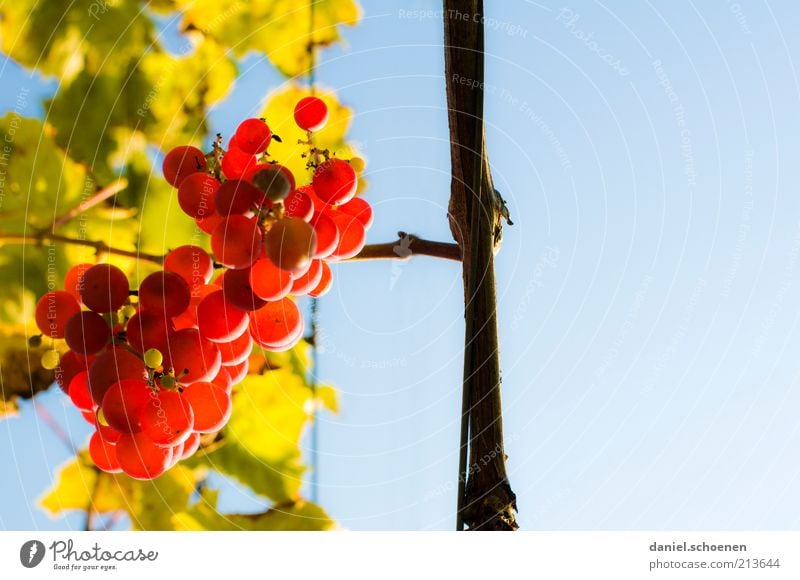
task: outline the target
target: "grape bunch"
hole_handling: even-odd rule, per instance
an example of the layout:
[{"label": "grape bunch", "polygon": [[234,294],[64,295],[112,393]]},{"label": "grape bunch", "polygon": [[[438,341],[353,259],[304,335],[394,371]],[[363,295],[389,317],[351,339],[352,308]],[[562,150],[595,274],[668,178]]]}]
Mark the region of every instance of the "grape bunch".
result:
[{"label": "grape bunch", "polygon": [[292,348],[303,335],[304,321],[294,299],[304,295],[320,297],[330,290],[333,281],[329,263],[350,258],[361,252],[373,217],[370,205],[355,194],[363,162],[357,158],[345,161],[313,147],[312,132],[324,127],[328,114],[325,102],[312,96],[298,101],[294,114],[296,125],[309,133],[306,153],[312,182],[298,186],[291,171],[270,158],[267,150],[274,137],[264,119],[247,119],[240,124],[224,150],[220,135],[207,155],[191,145],[171,149],[163,161],[163,176],[176,189],[179,206],[210,239],[211,254],[195,244],[172,249],[163,259],[163,269],[146,276],[134,292],[124,271],[108,263],[75,265],[66,275],[64,290],[49,291],[36,304],[35,319],[43,338],[65,342],[68,349],[62,356],[55,347],[44,353],[43,367],[56,370],[56,381],[95,430],[90,439],[89,454],[98,468],[109,473],[123,472],[136,479],[153,479],[198,450],[202,435],[218,432],[230,418],[232,388],[246,376],[254,344],[270,352]]}]

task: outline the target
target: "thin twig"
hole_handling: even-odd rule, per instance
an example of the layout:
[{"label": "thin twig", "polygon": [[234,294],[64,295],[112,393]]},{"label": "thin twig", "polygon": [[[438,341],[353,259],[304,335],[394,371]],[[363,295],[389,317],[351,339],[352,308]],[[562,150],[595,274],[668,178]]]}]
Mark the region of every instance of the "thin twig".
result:
[{"label": "thin twig", "polygon": [[366,245],[358,255],[345,261],[358,261],[387,259],[406,260],[415,255],[422,255],[457,261],[461,261],[461,252],[458,244],[426,240],[400,231],[398,240],[392,242]]},{"label": "thin twig", "polygon": [[160,265],[164,262],[164,256],[146,253],[135,250],[127,250],[111,246],[102,241],[86,240],[58,234],[43,232],[34,235],[12,234],[8,234],[0,232],[0,244],[5,243],[16,244],[41,245],[47,242],[57,242],[93,248],[99,254],[105,253],[128,257],[148,261]]},{"label": "thin twig", "polygon": [[82,200],[79,204],[66,212],[55,218],[50,230],[54,232],[61,226],[67,223],[82,213],[99,204],[128,187],[128,180],[124,178],[120,178],[98,191],[86,200]]}]

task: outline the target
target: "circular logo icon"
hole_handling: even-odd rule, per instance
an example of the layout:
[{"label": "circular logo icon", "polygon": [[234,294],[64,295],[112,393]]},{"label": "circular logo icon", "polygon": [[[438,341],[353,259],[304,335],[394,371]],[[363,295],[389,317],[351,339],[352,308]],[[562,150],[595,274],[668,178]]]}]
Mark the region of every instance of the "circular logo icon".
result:
[{"label": "circular logo icon", "polygon": [[22,565],[27,568],[33,568],[39,565],[42,561],[45,555],[46,550],[44,545],[41,541],[35,540],[30,540],[23,544],[20,550],[20,560]]}]

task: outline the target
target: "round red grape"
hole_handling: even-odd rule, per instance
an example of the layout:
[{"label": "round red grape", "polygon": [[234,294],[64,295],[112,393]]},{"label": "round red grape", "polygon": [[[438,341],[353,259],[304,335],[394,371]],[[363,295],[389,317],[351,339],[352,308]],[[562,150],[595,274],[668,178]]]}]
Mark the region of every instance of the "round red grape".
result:
[{"label": "round red grape", "polygon": [[193,218],[203,217],[213,212],[215,193],[220,186],[220,182],[212,176],[206,173],[196,173],[183,180],[178,189],[178,201],[181,208],[186,214]]},{"label": "round red grape", "polygon": [[118,473],[122,471],[117,455],[115,444],[102,438],[99,432],[95,431],[90,438],[89,449],[89,453],[92,460],[97,467],[103,471],[109,473]]},{"label": "round red grape", "polygon": [[230,417],[232,409],[231,399],[224,389],[210,382],[197,382],[188,387],[184,392],[184,396],[189,403],[194,413],[194,430],[200,433],[208,433],[217,431],[223,427]]},{"label": "round red grape", "polygon": [[64,290],[73,296],[77,300],[81,303],[80,289],[82,276],[88,269],[92,267],[93,264],[83,263],[74,266],[69,270],[65,276],[64,285]]},{"label": "round red grape", "polygon": [[121,469],[128,475],[136,479],[145,480],[153,479],[164,473],[171,463],[173,451],[171,447],[159,447],[148,438],[146,434],[141,432],[133,434],[123,434],[116,445],[117,455]]},{"label": "round red grape", "polygon": [[331,270],[327,263],[323,261],[322,264],[322,275],[320,280],[316,287],[307,294],[314,298],[318,298],[326,294],[332,286],[333,279]]},{"label": "round red grape", "polygon": [[302,129],[308,131],[316,131],[324,127],[328,119],[328,109],[324,101],[316,97],[310,96],[302,99],[297,103],[294,112],[294,118],[297,125]]},{"label": "round red grape", "polygon": [[165,157],[162,167],[164,176],[168,183],[177,188],[185,178],[194,173],[203,172],[207,171],[207,163],[204,154],[197,148],[190,146],[178,146],[171,150]]},{"label": "round red grape", "polygon": [[111,330],[106,321],[101,315],[91,311],[83,311],[76,314],[67,322],[64,334],[66,342],[70,349],[83,356],[94,354],[103,349],[111,337]]},{"label": "round red grape", "polygon": [[143,431],[153,442],[160,446],[174,446],[182,443],[191,435],[194,421],[194,415],[191,407],[179,392],[162,390],[155,396],[150,397],[143,411],[141,418]]},{"label": "round red grape", "polygon": [[281,345],[293,339],[297,332],[303,325],[303,319],[295,303],[291,299],[285,298],[278,301],[268,303],[258,310],[250,314],[250,331],[255,341],[260,345],[266,348]]},{"label": "round red grape", "polygon": [[319,283],[322,277],[323,272],[322,261],[318,260],[312,260],[310,269],[304,274],[294,279],[291,290],[291,294],[298,296],[304,295],[315,288]]},{"label": "round red grape", "polygon": [[120,381],[128,379],[146,381],[147,374],[144,362],[135,355],[127,350],[120,348],[111,348],[96,357],[89,368],[89,390],[96,404],[101,404],[106,393],[111,386]]},{"label": "round red grape", "polygon": [[250,270],[250,286],[256,295],[265,300],[273,301],[287,296],[291,290],[293,281],[292,274],[275,266],[268,257],[263,256],[253,264]]},{"label": "round red grape", "polygon": [[257,201],[261,202],[263,195],[260,190],[252,184],[246,181],[238,179],[232,179],[223,183],[217,191],[214,201],[216,210],[221,216],[240,215],[246,213],[254,207]]},{"label": "round red grape", "polygon": [[198,381],[207,381],[215,376],[221,365],[221,355],[217,345],[203,338],[197,329],[187,328],[176,332],[170,336],[164,358],[164,369],[173,368],[177,379],[181,383],[186,384]]},{"label": "round red grape", "polygon": [[315,214],[310,222],[315,232],[317,243],[317,249],[312,257],[315,259],[324,259],[331,255],[335,250],[339,242],[339,231],[335,223],[326,211]]},{"label": "round red grape", "polygon": [[143,309],[155,312],[164,312],[168,317],[176,316],[185,311],[189,305],[191,297],[189,286],[185,280],[177,274],[163,271],[159,271],[149,275],[141,282],[139,290],[139,303]]},{"label": "round red grape", "polygon": [[221,289],[203,298],[198,307],[198,321],[200,334],[205,338],[214,342],[228,342],[242,335],[248,327],[248,318],[247,313],[231,304],[225,298],[224,293]]},{"label": "round red grape", "polygon": [[234,215],[221,222],[215,229],[211,237],[211,244],[214,255],[218,261],[227,267],[234,269],[248,268],[260,255],[263,238],[260,227],[254,220],[238,215]]},{"label": "round red grape", "polygon": [[134,433],[142,430],[142,412],[153,394],[145,381],[126,379],[113,384],[104,395],[101,406],[105,420],[109,426],[121,433]]},{"label": "round red grape", "polygon": [[304,270],[308,265],[317,248],[316,236],[312,227],[300,218],[287,217],[279,220],[272,225],[265,238],[265,245],[267,256],[278,268],[294,273]]},{"label": "round red grape", "polygon": [[305,189],[309,186],[304,186],[292,192],[284,201],[285,215],[289,217],[295,217],[300,218],[307,222],[313,217],[314,211],[314,202]]},{"label": "round red grape", "polygon": [[36,304],[35,315],[37,326],[44,336],[55,339],[59,339],[64,337],[66,327],[70,319],[80,312],[80,305],[74,297],[65,291],[52,291],[43,295]]},{"label": "round red grape", "polygon": [[170,251],[166,256],[164,262],[164,270],[170,272],[177,274],[187,282],[191,289],[203,284],[208,284],[213,275],[213,262],[209,254],[200,247],[192,245],[184,245]]},{"label": "round red grape", "polygon": [[250,118],[240,123],[235,133],[235,138],[236,144],[240,149],[246,153],[254,155],[262,153],[267,149],[270,143],[272,135],[271,131],[267,124],[261,119]]},{"label": "round red grape", "polygon": [[87,269],[81,280],[81,300],[90,309],[101,314],[114,312],[128,301],[130,289],[128,280],[124,273],[118,267],[108,264],[99,264]]},{"label": "round red grape", "polygon": [[315,193],[322,201],[328,204],[341,204],[347,202],[355,195],[357,184],[356,173],[349,163],[337,158],[332,158],[319,165],[315,171],[312,182]]}]

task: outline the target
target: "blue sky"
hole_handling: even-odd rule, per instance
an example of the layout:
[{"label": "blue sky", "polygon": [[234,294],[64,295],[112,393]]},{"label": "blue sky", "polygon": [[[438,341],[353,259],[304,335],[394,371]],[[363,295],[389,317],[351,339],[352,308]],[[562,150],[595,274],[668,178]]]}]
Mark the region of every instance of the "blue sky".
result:
[{"label": "blue sky", "polygon": [[[486,124],[494,181],[508,202],[515,225],[506,229],[497,267],[508,466],[524,529],[796,529],[800,523],[799,312],[800,184],[800,83],[793,63],[799,52],[800,7],[789,1],[696,2],[515,2],[487,3]],[[454,518],[463,331],[461,278],[457,264],[422,257],[406,263],[341,264],[335,268],[335,289],[321,302],[321,377],[341,388],[342,414],[322,416],[320,427],[320,502],[346,529],[451,529]],[[319,83],[335,88],[356,113],[351,135],[365,153],[375,218],[370,241],[392,240],[399,229],[433,239],[450,240],[445,216],[449,189],[449,151],[441,49],[442,31],[438,2],[404,2],[393,6],[369,0],[360,26],[344,31],[345,43],[323,53],[318,70]],[[52,521],[31,505],[49,483],[53,468],[69,456],[27,407],[20,418],[0,423],[0,462],[8,467],[0,488],[0,528],[61,528],[81,525],[79,516]],[[213,130],[229,131],[281,79],[263,63],[250,58],[232,96],[212,113]],[[41,398],[53,415],[80,438],[83,426],[55,392]],[[47,89],[8,64],[2,66],[3,86]],[[224,509],[248,509],[254,502],[235,487],[225,487]],[[0,109],[13,107],[14,90],[2,91]]]}]

